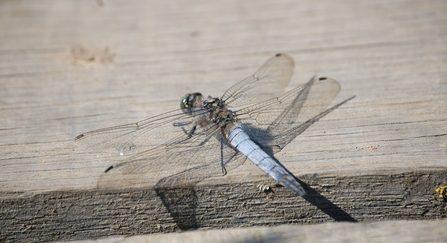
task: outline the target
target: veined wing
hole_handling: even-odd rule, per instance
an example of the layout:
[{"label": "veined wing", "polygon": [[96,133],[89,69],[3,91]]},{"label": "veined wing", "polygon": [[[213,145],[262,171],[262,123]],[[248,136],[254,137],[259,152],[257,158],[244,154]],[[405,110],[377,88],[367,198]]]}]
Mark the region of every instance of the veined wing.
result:
[{"label": "veined wing", "polygon": [[250,137],[254,141],[267,152],[271,154],[280,151],[298,135],[304,131],[310,124],[311,119],[317,116],[324,111],[340,91],[340,85],[336,80],[329,78],[316,78],[280,96],[258,104],[244,108],[236,112],[238,116],[239,124]]},{"label": "veined wing", "polygon": [[171,144],[176,142],[180,142],[188,138],[195,128],[198,122],[206,117],[207,112],[201,109],[197,109],[191,114],[185,114],[182,110],[177,110],[169,112],[146,119],[136,123],[129,124],[101,129],[84,133],[76,137],[75,141],[87,151],[101,157],[118,160],[117,159],[123,160],[131,156],[164,144]]},{"label": "veined wing", "polygon": [[[75,140],[79,144],[91,153],[95,153],[97,156],[110,159],[117,158],[122,160],[126,158],[157,146],[175,141],[180,141],[186,137],[198,122],[197,119],[203,119],[207,112],[199,109],[192,114],[186,114],[180,110],[176,110],[143,120],[139,122],[130,124],[96,130],[79,135]],[[223,96],[227,100],[234,106],[242,106],[270,98],[281,94],[288,84],[293,73],[294,62],[287,54],[278,54],[266,62],[255,74],[228,89]]]},{"label": "veined wing", "polygon": [[247,158],[230,146],[226,140],[221,134],[221,129],[213,123],[210,123],[205,126],[199,128],[192,134],[190,138],[178,143],[160,146],[135,155],[116,165],[109,171],[101,176],[98,182],[98,188],[103,189],[117,189],[147,187],[155,186],[160,188],[171,187],[181,187],[193,185],[204,179],[219,173],[225,172],[227,168],[235,167],[243,163]]},{"label": "veined wing", "polygon": [[293,74],[294,68],[294,62],[292,58],[286,54],[277,54],[271,58],[264,64],[251,76],[234,85],[227,90],[222,97],[222,100],[226,102],[226,104],[232,107],[239,107],[264,101],[282,94],[289,83]]}]

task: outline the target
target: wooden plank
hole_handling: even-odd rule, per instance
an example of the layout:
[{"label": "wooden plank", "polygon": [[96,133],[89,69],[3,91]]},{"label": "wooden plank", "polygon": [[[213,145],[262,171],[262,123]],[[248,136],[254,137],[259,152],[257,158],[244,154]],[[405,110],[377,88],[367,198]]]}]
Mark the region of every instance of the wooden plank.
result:
[{"label": "wooden plank", "polygon": [[[119,192],[87,191],[58,191],[43,193],[30,197],[20,197],[17,193],[15,198],[2,199],[0,205],[2,237],[15,241],[32,238],[45,241],[54,240],[76,240],[114,235],[130,235],[169,232],[189,229],[231,228],[285,224],[312,224],[325,222],[358,221],[371,221],[397,219],[433,219],[446,217],[445,202],[432,193],[432,185],[445,182],[445,170],[438,173],[423,171],[419,173],[366,176],[304,175],[301,179],[308,183],[310,196],[306,200],[283,188],[273,188],[272,192],[259,192],[256,188],[257,183],[251,182],[199,186],[193,189],[183,188],[176,190],[157,192],[150,190],[132,190]],[[160,199],[171,202],[165,206]]]},{"label": "wooden plank", "polygon": [[[0,174],[1,212],[0,231],[3,239],[26,239],[33,236],[37,240],[78,239],[116,234],[135,234],[170,231],[190,227],[214,228],[291,223],[310,223],[347,220],[367,221],[389,219],[428,219],[445,217],[445,205],[433,189],[446,184],[447,85],[446,2],[438,1],[407,0],[397,2],[371,1],[265,1],[187,2],[147,2],[135,4],[122,1],[106,2],[102,5],[94,1],[47,1],[37,3],[12,1],[2,3],[0,29]],[[197,91],[217,97],[233,84],[249,75],[277,51],[287,53],[295,59],[296,69],[290,88],[303,83],[316,74],[337,79],[343,88],[333,105],[353,96],[357,97],[330,113],[299,136],[276,157],[307,186],[311,196],[307,201],[282,188],[274,188],[274,193],[260,193],[255,186],[259,184],[275,185],[270,178],[249,162],[223,177],[213,177],[202,182],[194,189],[157,194],[166,200],[180,194],[194,199],[167,209],[153,190],[119,192],[96,192],[96,180],[112,162],[97,160],[79,151],[73,140],[76,135],[90,130],[137,121],[178,107],[179,100],[185,93]],[[175,212],[186,212],[173,218]]]},{"label": "wooden plank", "polygon": [[173,243],[182,242],[243,242],[247,241],[252,242],[299,242],[303,243],[324,242],[400,242],[404,243],[415,242],[445,242],[447,239],[447,233],[444,231],[447,226],[447,220],[414,221],[397,220],[393,221],[375,222],[368,222],[356,224],[348,223],[327,223],[316,225],[307,225],[299,226],[285,225],[273,227],[258,227],[218,230],[207,230],[190,232],[146,235],[127,237],[115,237],[97,240],[74,241],[77,243],[110,242],[130,242],[134,243],[143,242],[147,243],[152,242],[169,242]]}]

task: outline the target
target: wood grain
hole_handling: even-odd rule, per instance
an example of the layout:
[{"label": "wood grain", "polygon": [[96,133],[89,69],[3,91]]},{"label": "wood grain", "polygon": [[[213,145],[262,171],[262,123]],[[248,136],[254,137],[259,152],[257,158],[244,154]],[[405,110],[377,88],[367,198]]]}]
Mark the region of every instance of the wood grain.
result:
[{"label": "wood grain", "polygon": [[348,223],[328,223],[316,225],[295,226],[291,225],[285,225],[273,227],[255,227],[235,229],[198,231],[179,233],[144,235],[129,237],[118,237],[96,240],[75,241],[77,243],[112,242],[132,243],[149,242],[169,242],[173,243],[182,242],[242,242],[246,241],[265,242],[300,242],[304,243],[323,242],[366,242],[370,243],[375,242],[399,242],[403,243],[418,242],[445,242],[447,238],[445,231],[447,224],[447,220],[411,221],[399,220],[376,222],[368,222],[356,224]]},{"label": "wood grain", "polygon": [[[368,221],[391,219],[430,219],[446,217],[445,203],[434,190],[447,184],[447,37],[447,3],[443,1],[406,0],[402,1],[236,1],[214,2],[197,1],[141,2],[115,1],[63,1],[47,0],[38,2],[5,1],[0,4],[0,177],[1,210],[0,233],[3,240],[43,240],[92,238],[115,234],[135,234],[171,231],[189,227],[214,228],[351,220]],[[153,190],[99,192],[95,190],[97,180],[111,161],[100,161],[79,151],[74,142],[75,135],[91,130],[138,121],[168,110],[178,109],[179,100],[185,93],[194,92],[218,96],[238,81],[250,75],[271,56],[279,52],[287,53],[295,59],[296,69],[290,88],[305,82],[314,75],[333,77],[343,88],[333,105],[356,95],[354,99],[330,113],[295,139],[276,157],[307,186],[311,196],[307,201],[280,187],[268,194],[256,190],[258,183],[274,186],[274,182],[251,163],[246,163],[223,177],[213,177],[202,182],[193,189],[178,193],[195,198],[178,218],[173,217]]]}]

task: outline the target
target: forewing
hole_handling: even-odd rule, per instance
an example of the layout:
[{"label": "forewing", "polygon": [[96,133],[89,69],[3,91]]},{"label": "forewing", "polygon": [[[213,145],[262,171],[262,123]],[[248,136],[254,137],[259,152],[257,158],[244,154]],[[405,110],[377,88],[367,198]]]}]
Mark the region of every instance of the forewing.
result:
[{"label": "forewing", "polygon": [[336,80],[329,78],[320,78],[312,80],[305,84],[299,86],[279,97],[271,99],[262,103],[247,107],[237,112],[239,122],[242,127],[254,141],[269,152],[278,152],[294,139],[297,135],[303,132],[312,123],[312,119],[315,118],[324,111],[340,91],[340,85]]},{"label": "forewing", "polygon": [[232,107],[239,107],[264,101],[282,94],[289,83],[293,74],[294,66],[294,62],[292,58],[285,54],[277,54],[260,67],[258,71],[251,76],[234,85],[226,91],[222,97],[226,104]]},{"label": "forewing", "polygon": [[180,110],[176,110],[143,120],[139,122],[130,124],[101,129],[85,133],[77,136],[75,140],[85,152],[96,155],[98,157],[110,160],[123,160],[138,153],[155,148],[160,145],[173,143],[185,139],[200,119],[204,119],[204,110],[196,110],[192,116],[184,113]]}]

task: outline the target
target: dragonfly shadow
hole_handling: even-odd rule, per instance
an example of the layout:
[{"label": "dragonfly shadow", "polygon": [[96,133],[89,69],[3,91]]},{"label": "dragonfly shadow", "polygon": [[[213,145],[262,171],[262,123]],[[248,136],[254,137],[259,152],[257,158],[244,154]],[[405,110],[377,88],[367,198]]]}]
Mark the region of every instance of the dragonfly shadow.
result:
[{"label": "dragonfly shadow", "polygon": [[161,199],[163,204],[166,208],[177,225],[181,230],[197,229],[199,226],[196,219],[197,197],[196,192],[193,186],[188,187],[178,188],[154,188],[157,195]]},{"label": "dragonfly shadow", "polygon": [[333,219],[338,222],[359,222],[355,219],[345,211],[336,205],[328,199],[320,194],[315,190],[310,187],[302,181],[298,180],[299,182],[307,192],[307,196],[303,197],[305,200],[315,206],[323,212]]},{"label": "dragonfly shadow", "polygon": [[[315,206],[336,221],[355,222],[358,221],[342,209],[323,196],[303,182],[296,178],[295,178],[301,184],[308,194],[303,198],[308,202]],[[304,131],[308,127],[323,117],[355,97],[356,96],[351,97],[323,112],[322,113],[306,122],[300,130]]]}]

